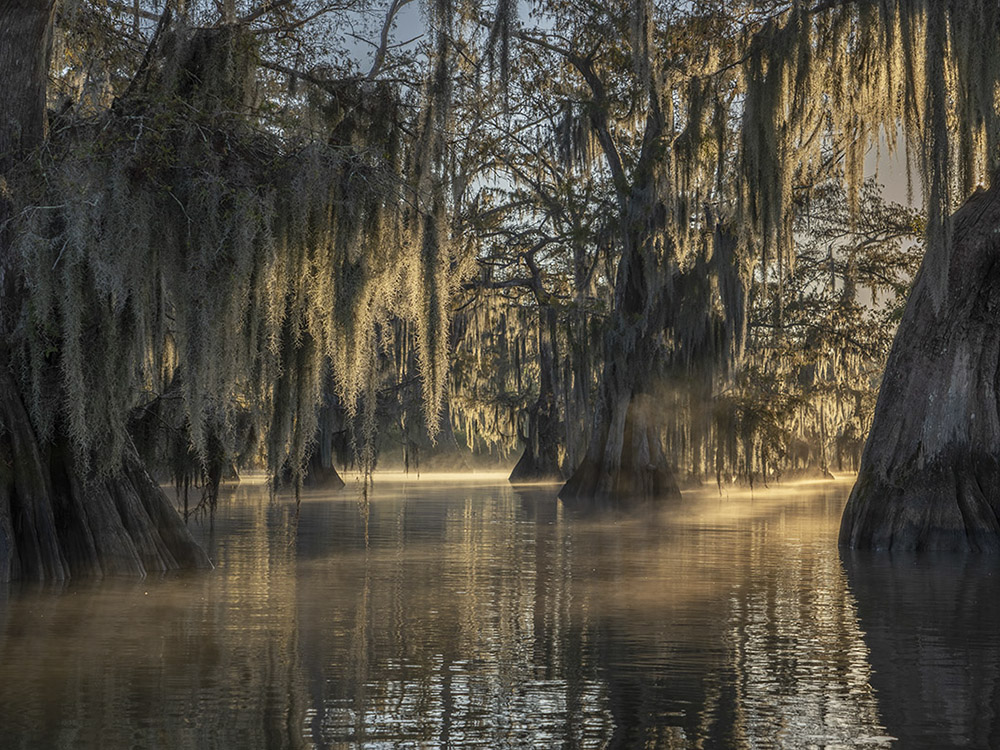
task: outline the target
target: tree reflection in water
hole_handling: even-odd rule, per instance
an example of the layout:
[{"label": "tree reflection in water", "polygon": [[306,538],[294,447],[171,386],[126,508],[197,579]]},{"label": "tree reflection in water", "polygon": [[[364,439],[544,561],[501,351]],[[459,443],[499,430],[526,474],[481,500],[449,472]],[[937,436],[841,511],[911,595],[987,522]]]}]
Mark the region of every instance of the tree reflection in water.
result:
[{"label": "tree reflection in water", "polygon": [[1000,577],[995,556],[967,554],[884,554],[844,551],[844,561],[852,591],[856,597],[861,626],[871,652],[872,680],[888,731],[900,739],[900,747],[957,747],[1000,748],[1000,632]]},{"label": "tree reflection in water", "polygon": [[[755,494],[690,493],[682,508],[661,513],[568,515],[554,498],[554,486],[516,490],[496,482],[421,482],[377,482],[369,502],[348,492],[305,496],[298,519],[290,499],[268,500],[265,488],[248,488],[221,503],[211,550],[219,566],[209,573],[135,582],[75,582],[61,590],[12,590],[0,607],[0,747],[542,747],[787,747],[886,746],[934,704],[912,691],[937,692],[944,710],[954,702],[976,707],[993,698],[996,635],[971,658],[957,646],[978,612],[985,628],[997,621],[985,579],[950,592],[947,575],[911,585],[871,570],[849,584],[835,545],[847,484],[821,484]],[[949,735],[992,739],[993,720],[955,709]],[[934,599],[951,620],[920,615],[913,602]],[[877,671],[873,676],[853,596],[857,594]],[[906,619],[943,635],[906,635]]]},{"label": "tree reflection in water", "polygon": [[[238,517],[223,524],[219,547],[209,547],[211,556],[223,563],[217,571],[146,578],[15,586],[6,600],[0,634],[0,748],[302,748],[306,704],[299,657],[293,569],[294,549],[287,542],[295,507],[268,505],[266,493],[241,491]],[[197,529],[209,538],[208,524]]]},{"label": "tree reflection in water", "polygon": [[[529,746],[603,747],[778,744],[887,743],[868,682],[867,652],[858,631],[853,604],[833,542],[845,487],[829,490],[724,498],[702,494],[693,510],[670,516],[566,516],[547,489],[470,488],[405,491],[371,505],[369,547],[330,557],[321,527],[331,522],[322,505],[304,506],[299,552],[310,560],[305,576],[328,583],[324,596],[300,582],[300,616],[311,632],[304,663],[342,666],[312,694],[310,737],[320,746],[409,742],[430,746],[524,747]],[[339,591],[354,591],[354,599],[345,602]],[[332,525],[344,529],[350,513]]]}]

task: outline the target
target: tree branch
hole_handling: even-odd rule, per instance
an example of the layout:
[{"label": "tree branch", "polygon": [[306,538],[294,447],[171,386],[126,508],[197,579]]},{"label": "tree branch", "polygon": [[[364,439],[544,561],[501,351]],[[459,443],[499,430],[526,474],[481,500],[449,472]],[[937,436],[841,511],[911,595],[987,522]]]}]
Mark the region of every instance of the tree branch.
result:
[{"label": "tree branch", "polygon": [[379,72],[384,62],[385,56],[389,47],[389,37],[392,27],[393,22],[401,9],[414,0],[391,0],[390,6],[387,12],[380,34],[380,41],[376,51],[372,66],[367,75],[367,80],[373,80]]}]

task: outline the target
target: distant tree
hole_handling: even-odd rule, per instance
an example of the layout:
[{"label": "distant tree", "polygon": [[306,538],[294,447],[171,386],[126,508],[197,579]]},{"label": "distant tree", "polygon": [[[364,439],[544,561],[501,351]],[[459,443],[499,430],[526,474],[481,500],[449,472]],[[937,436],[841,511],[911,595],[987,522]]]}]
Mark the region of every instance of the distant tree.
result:
[{"label": "distant tree", "polygon": [[523,360],[507,375],[493,365],[481,371],[489,380],[500,374],[509,383],[481,384],[479,391],[519,395],[505,404],[504,413],[510,408],[508,435],[516,438],[521,455],[509,478],[515,482],[558,479],[573,470],[586,443],[595,368],[600,349],[590,341],[605,312],[604,298],[609,286],[604,266],[613,210],[611,186],[580,146],[569,148],[561,129],[581,126],[572,113],[572,104],[553,95],[543,56],[530,49],[521,50],[520,64],[510,72],[505,95],[497,98],[490,121],[490,179],[481,181],[465,214],[480,243],[479,272],[465,283],[470,296],[462,346],[476,352],[497,336],[490,309],[504,314],[503,337],[517,343],[517,356]]},{"label": "distant tree", "polygon": [[747,354],[733,380],[722,389],[714,402],[716,474],[720,482],[723,475],[767,480],[788,473],[809,472],[820,475],[857,469],[862,442],[869,428],[879,382],[891,341],[922,252],[923,218],[918,210],[884,202],[877,184],[871,179],[862,188],[856,212],[849,208],[845,191],[833,181],[811,191],[810,198],[797,209],[795,260],[779,291],[775,273],[754,287],[749,309]]},{"label": "distant tree", "polygon": [[[568,121],[562,130],[566,150],[581,133],[592,140],[600,157],[594,168],[605,170],[614,195],[615,292],[612,313],[603,348],[603,366],[587,452],[560,494],[566,500],[645,498],[677,494],[677,481],[662,440],[668,418],[656,391],[669,377],[727,359],[723,352],[734,352],[740,348],[742,311],[734,308],[734,297],[717,306],[708,300],[720,274],[737,282],[721,286],[734,291],[745,284],[745,271],[733,249],[740,239],[720,224],[724,217],[714,207],[712,179],[702,180],[703,163],[687,157],[705,153],[721,165],[731,129],[724,114],[731,98],[724,70],[718,71],[711,51],[718,45],[723,57],[736,53],[735,31],[713,6],[693,12],[623,2],[604,6],[566,3],[544,7],[545,24],[513,34],[519,46],[546,53],[548,69],[571,71],[550,79],[559,96],[571,102],[583,129]],[[711,82],[701,76],[719,72]]]}]

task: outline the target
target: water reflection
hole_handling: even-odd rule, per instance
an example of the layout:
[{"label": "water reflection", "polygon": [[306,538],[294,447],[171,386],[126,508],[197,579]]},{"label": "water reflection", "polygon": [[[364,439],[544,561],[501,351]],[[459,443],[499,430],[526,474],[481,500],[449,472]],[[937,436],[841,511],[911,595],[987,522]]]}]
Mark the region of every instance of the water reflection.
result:
[{"label": "water reflection", "polygon": [[996,629],[1000,619],[1000,577],[994,556],[937,555],[872,555],[845,553],[845,566],[857,599],[861,625],[872,654],[873,680],[888,730],[898,737],[902,748],[976,747],[1000,747],[1000,638]]},{"label": "water reflection", "polygon": [[238,518],[222,523],[213,557],[222,560],[218,573],[48,586],[15,586],[4,604],[3,630],[0,636],[0,748],[172,748],[301,747],[305,705],[297,645],[298,631],[295,607],[294,548],[288,546],[289,509],[269,505],[264,494],[242,492]]},{"label": "water reflection", "polygon": [[[888,744],[887,731],[899,735],[892,695],[878,683],[881,641],[866,615],[867,583],[856,584],[878,671],[873,676],[852,593],[835,547],[839,515],[850,486],[822,484],[754,495],[691,493],[680,510],[637,516],[573,516],[554,500],[554,487],[513,489],[500,482],[422,482],[379,482],[367,502],[355,492],[306,496],[298,518],[289,499],[270,502],[263,488],[245,488],[223,502],[214,528],[198,527],[219,567],[213,572],[138,582],[74,583],[61,589],[13,589],[0,605],[0,747],[491,747],[842,747]],[[899,591],[896,601],[903,606],[920,591]]]}]

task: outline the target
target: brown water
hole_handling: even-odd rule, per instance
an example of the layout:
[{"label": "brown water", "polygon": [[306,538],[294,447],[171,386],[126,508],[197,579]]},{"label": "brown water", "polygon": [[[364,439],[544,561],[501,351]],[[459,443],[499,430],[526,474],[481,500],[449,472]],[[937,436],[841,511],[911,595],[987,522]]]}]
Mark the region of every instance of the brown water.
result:
[{"label": "brown water", "polygon": [[212,572],[133,581],[76,582],[60,587],[15,587],[0,596],[0,748],[270,748],[829,747],[1000,747],[1000,564],[989,558],[842,558],[836,547],[837,528],[849,483],[813,484],[755,493],[689,492],[680,510],[576,517],[554,501],[554,487],[514,490],[497,478],[443,482],[426,479],[379,482],[367,504],[354,490],[305,497],[299,518],[289,498],[270,502],[261,486],[244,487],[222,500],[216,520],[194,526],[218,564]]}]

